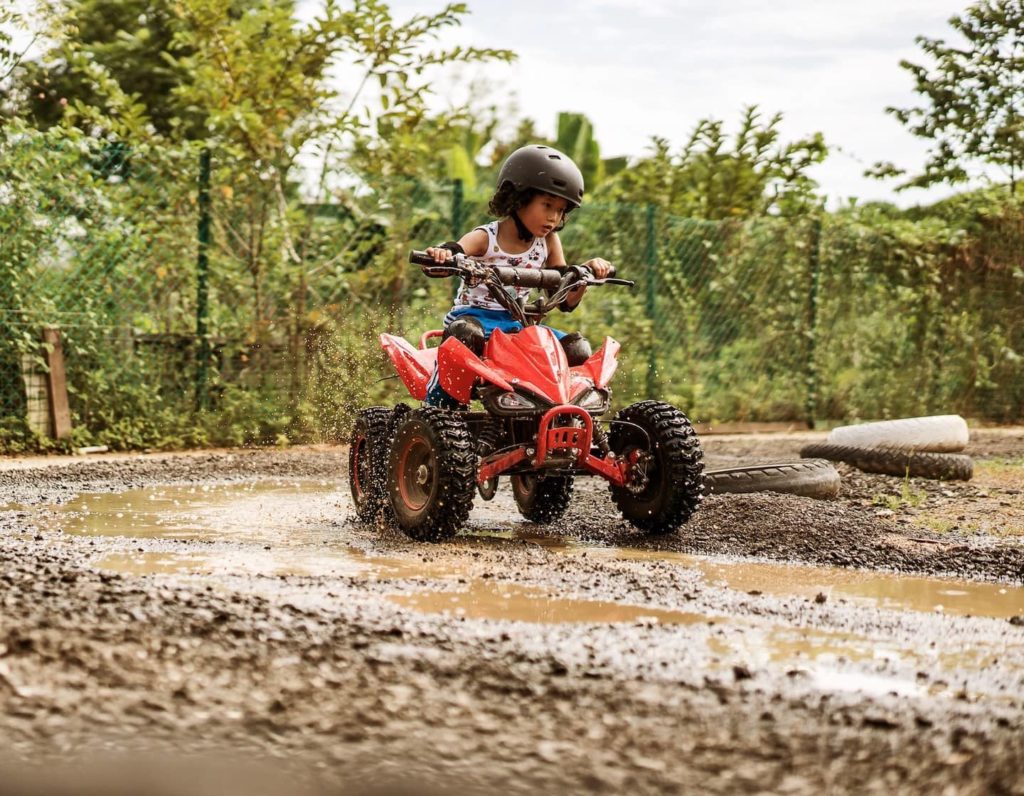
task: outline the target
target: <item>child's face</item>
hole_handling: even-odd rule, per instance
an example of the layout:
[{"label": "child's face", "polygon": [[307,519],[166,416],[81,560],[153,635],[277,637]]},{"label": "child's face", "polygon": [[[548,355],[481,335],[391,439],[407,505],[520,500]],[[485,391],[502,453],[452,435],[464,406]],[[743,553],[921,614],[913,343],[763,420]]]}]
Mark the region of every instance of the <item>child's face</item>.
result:
[{"label": "child's face", "polygon": [[568,203],[565,199],[544,193],[539,193],[526,205],[517,212],[521,221],[535,237],[545,237],[560,225],[568,208]]}]

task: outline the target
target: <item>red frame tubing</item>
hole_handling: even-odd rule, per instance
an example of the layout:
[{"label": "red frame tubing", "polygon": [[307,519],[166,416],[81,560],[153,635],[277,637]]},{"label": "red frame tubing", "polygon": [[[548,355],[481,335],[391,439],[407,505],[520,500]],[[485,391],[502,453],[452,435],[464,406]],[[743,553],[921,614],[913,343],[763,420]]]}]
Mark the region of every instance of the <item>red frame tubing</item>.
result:
[{"label": "red frame tubing", "polygon": [[[576,449],[588,454],[592,443],[593,422],[588,412],[580,407],[572,405],[561,405],[553,408],[544,414],[541,419],[537,436],[537,449],[536,466],[542,466],[547,457],[549,449],[556,450]],[[569,415],[580,417],[584,422],[584,428],[573,426],[550,429],[551,422],[558,417]],[[582,456],[578,456],[578,462],[582,464]]]},{"label": "red frame tubing", "polygon": [[[542,467],[551,450],[577,449],[577,465],[604,478],[618,487],[627,484],[627,473],[630,463],[624,460],[595,457],[590,452],[593,434],[593,421],[589,414],[580,407],[572,405],[561,405],[550,409],[541,419],[537,436],[537,451],[533,466],[538,468]],[[478,470],[477,482],[484,483],[527,458],[527,444],[506,453],[484,460]],[[557,416],[572,415],[583,418],[584,428],[577,426],[550,428],[551,423]]]},{"label": "red frame tubing", "polygon": [[443,330],[432,330],[425,332],[420,336],[419,347],[422,351],[428,348],[427,342],[431,339],[438,338],[443,336],[444,332]]},{"label": "red frame tubing", "polygon": [[477,483],[482,484],[522,461],[527,457],[525,444],[509,452],[484,460],[478,469]]}]

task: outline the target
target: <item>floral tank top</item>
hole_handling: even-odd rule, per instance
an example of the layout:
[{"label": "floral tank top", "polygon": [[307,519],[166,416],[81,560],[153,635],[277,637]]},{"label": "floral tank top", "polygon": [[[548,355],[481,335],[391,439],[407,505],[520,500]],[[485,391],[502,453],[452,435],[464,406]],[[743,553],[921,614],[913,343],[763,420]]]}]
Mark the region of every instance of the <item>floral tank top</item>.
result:
[{"label": "floral tank top", "polygon": [[[518,254],[508,254],[501,249],[497,241],[499,221],[493,221],[488,224],[475,228],[486,231],[488,238],[487,252],[483,256],[475,258],[489,265],[537,269],[544,268],[548,254],[546,239],[542,237],[535,238],[528,249]],[[480,284],[469,288],[464,282],[460,284],[454,307],[464,307],[468,306],[493,310],[505,309],[494,300],[486,286]],[[528,297],[530,288],[509,286],[504,289],[517,299]]]}]

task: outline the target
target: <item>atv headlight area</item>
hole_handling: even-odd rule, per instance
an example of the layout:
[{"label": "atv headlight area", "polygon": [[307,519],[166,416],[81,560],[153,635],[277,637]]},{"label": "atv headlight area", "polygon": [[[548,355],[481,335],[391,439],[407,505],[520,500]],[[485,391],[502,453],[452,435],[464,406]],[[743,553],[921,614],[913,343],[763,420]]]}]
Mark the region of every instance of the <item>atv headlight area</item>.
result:
[{"label": "atv headlight area", "polygon": [[508,411],[531,410],[535,410],[539,408],[535,402],[524,396],[514,392],[505,392],[498,395],[496,400],[497,404],[500,408]]},{"label": "atv headlight area", "polygon": [[494,414],[501,416],[534,415],[541,413],[550,408],[550,404],[536,397],[520,392],[511,392],[494,389],[484,393],[481,398],[486,408]]},{"label": "atv headlight area", "polygon": [[576,405],[593,415],[599,415],[604,413],[609,408],[609,395],[607,391],[599,388],[591,388],[581,393],[573,402]]}]

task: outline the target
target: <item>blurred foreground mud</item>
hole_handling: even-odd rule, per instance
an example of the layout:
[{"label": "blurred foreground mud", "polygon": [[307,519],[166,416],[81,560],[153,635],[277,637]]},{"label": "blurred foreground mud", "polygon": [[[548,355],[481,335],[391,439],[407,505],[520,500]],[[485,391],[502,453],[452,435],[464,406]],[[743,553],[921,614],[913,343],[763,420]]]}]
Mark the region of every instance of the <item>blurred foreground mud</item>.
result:
[{"label": "blurred foreground mud", "polygon": [[[349,515],[342,449],[139,457],[0,468],[0,749],[0,794],[313,794],[683,792],[1024,792],[1018,768],[1024,756],[1024,545],[998,512],[1015,506],[1015,479],[951,487],[849,473],[839,502],[769,495],[715,497],[679,535],[644,540],[613,516],[604,490],[581,482],[577,503],[564,523],[547,529],[520,521],[505,487],[493,503],[478,505],[464,534],[443,546],[414,544],[392,530],[354,525]],[[808,435],[707,440],[711,464],[790,458]],[[994,478],[1024,454],[1024,433],[976,438],[979,460],[997,462]],[[929,527],[920,518],[961,505],[991,521],[985,528]]]}]

